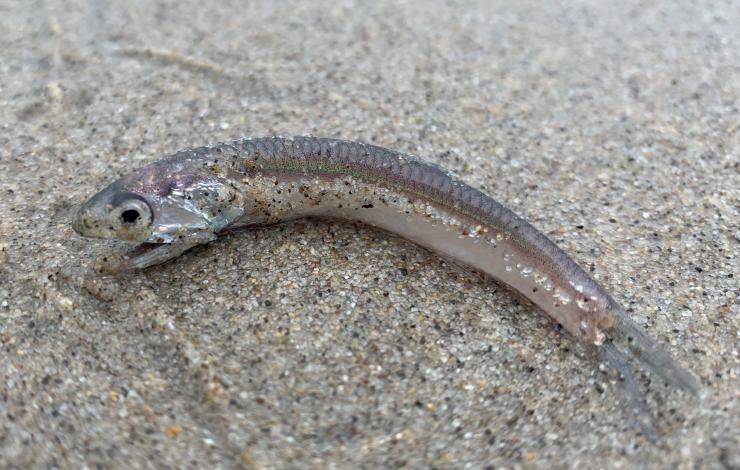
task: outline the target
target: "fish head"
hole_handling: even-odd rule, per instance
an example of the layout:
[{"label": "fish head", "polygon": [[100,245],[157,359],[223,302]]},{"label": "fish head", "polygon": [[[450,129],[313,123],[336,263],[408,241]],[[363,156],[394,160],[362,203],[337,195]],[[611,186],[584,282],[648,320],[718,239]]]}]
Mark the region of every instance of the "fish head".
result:
[{"label": "fish head", "polygon": [[[151,164],[122,177],[93,196],[78,209],[71,226],[78,234],[87,237],[141,242],[150,245],[146,251],[168,245],[170,253],[181,252],[185,250],[171,250],[174,245],[186,248],[215,239],[216,235],[242,216],[244,211],[242,197],[239,191],[218,175],[188,170],[188,166],[180,163],[163,161]],[[142,252],[141,246],[133,251]]]}]

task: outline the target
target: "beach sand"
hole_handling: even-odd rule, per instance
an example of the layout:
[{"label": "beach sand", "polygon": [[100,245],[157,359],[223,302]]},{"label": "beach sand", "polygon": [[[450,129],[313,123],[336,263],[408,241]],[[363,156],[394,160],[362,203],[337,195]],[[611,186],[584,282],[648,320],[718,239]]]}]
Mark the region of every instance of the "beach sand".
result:
[{"label": "beach sand", "polygon": [[[0,468],[200,467],[205,468],[535,468],[740,468],[740,307],[739,303],[740,201],[740,8],[732,2],[619,2],[448,1],[444,2],[237,2],[65,1],[0,2]],[[77,205],[121,174],[179,149],[245,137],[277,134],[324,136],[366,141],[414,154],[447,167],[531,221],[598,279],[629,311],[638,324],[696,376],[710,394],[702,401],[668,389],[658,378],[636,369],[660,439],[651,443],[635,429],[588,348],[577,344],[536,308],[501,285],[460,268],[398,237],[362,225],[308,221],[234,234],[157,268],[121,276],[104,276],[93,269],[101,257],[127,249],[123,242],[80,239],[68,223]]]}]

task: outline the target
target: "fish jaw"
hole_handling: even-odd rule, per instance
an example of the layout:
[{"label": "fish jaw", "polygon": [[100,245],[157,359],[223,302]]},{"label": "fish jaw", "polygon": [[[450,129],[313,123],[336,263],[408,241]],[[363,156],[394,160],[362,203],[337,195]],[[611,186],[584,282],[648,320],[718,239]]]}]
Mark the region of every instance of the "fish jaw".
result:
[{"label": "fish jaw", "polygon": [[121,271],[126,270],[141,270],[156,265],[163,264],[179,256],[190,249],[217,239],[217,236],[211,232],[204,232],[196,236],[192,236],[185,240],[169,243],[143,243],[131,250],[123,257],[117,270]]}]

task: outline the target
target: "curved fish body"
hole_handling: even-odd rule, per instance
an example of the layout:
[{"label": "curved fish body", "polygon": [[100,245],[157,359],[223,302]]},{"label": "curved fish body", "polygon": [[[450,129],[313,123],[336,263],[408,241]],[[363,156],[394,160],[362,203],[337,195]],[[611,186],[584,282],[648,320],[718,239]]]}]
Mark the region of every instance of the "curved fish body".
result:
[{"label": "curved fish body", "polygon": [[628,383],[630,377],[619,348],[627,349],[672,385],[697,393],[699,389],[693,377],[666,354],[631,321],[622,307],[564,252],[529,223],[482,192],[462,182],[446,170],[398,152],[363,143],[311,137],[270,137],[244,140],[180,152],[128,174],[101,191],[81,207],[72,226],[80,235],[145,242],[130,254],[125,268],[142,268],[167,261],[194,246],[213,240],[226,231],[305,217],[325,217],[354,220],[388,230],[485,273],[524,295],[579,340],[600,348],[603,359],[618,368]]}]

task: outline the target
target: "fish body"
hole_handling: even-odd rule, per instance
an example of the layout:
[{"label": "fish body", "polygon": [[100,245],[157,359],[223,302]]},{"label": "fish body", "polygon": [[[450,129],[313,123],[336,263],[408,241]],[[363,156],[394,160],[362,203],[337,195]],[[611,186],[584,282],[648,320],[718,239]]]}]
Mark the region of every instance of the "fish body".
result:
[{"label": "fish body", "polygon": [[272,224],[303,217],[325,217],[360,221],[398,234],[419,244],[486,273],[525,296],[579,340],[591,344],[602,352],[602,357],[631,381],[621,349],[628,350],[671,384],[695,393],[700,389],[692,375],[657,347],[631,320],[622,307],[573,260],[533,226],[489,196],[468,185],[444,169],[402,153],[363,143],[312,137],[270,137],[243,140],[183,151],[141,168],[117,180],[81,206],[72,225],[80,235],[143,242],[142,248],[133,251],[123,268],[143,268],[170,260],[192,247],[214,240],[221,234],[234,229]]}]

